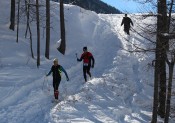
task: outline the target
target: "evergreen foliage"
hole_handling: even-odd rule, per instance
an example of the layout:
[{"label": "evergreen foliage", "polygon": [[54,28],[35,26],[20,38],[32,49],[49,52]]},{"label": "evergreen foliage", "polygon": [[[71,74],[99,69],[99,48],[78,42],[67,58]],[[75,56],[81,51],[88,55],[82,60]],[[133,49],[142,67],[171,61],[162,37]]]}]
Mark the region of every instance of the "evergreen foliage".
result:
[{"label": "evergreen foliage", "polygon": [[[100,0],[64,0],[64,3],[67,4],[71,4],[79,6],[85,9],[95,11],[96,13],[111,14],[120,14],[121,12],[117,9],[116,8],[109,5],[105,3]],[[59,2],[59,0],[58,0],[54,0],[52,1]]]}]

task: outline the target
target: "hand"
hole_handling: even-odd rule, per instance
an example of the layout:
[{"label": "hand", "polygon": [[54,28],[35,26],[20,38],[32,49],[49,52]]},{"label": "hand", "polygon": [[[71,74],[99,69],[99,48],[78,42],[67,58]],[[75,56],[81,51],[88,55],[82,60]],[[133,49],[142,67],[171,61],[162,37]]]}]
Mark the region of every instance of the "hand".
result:
[{"label": "hand", "polygon": [[94,65],[90,66],[93,68],[94,68]]},{"label": "hand", "polygon": [[67,78],[67,81],[69,81],[69,78]]}]

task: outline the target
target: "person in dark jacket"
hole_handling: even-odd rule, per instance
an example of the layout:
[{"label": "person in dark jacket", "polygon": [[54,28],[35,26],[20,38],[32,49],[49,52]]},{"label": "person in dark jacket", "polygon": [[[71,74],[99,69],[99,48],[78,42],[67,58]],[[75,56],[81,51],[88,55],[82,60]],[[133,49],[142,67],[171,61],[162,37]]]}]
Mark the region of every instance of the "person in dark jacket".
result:
[{"label": "person in dark jacket", "polygon": [[125,14],[125,18],[124,16],[121,24],[121,27],[124,23],[124,30],[129,36],[130,34],[129,32],[130,28],[130,23],[133,27],[133,22],[132,21],[128,16],[127,18],[127,14]]},{"label": "person in dark jacket", "polygon": [[68,82],[69,80],[69,78],[67,73],[64,68],[60,65],[58,64],[58,60],[56,57],[53,61],[54,65],[52,66],[50,71],[49,72],[46,76],[48,76],[52,73],[53,78],[53,82],[54,94],[55,99],[58,100],[59,92],[58,90],[60,82],[61,82],[61,72],[65,72],[64,73],[66,76]]},{"label": "person in dark jacket", "polygon": [[[83,73],[85,81],[86,83],[87,81],[86,72],[89,76],[90,78],[91,76],[90,69],[91,67],[94,68],[95,61],[93,56],[89,51],[88,53],[87,47],[84,47],[83,50],[84,53],[82,54],[80,60],[77,56],[77,61],[82,61],[83,59]],[[92,60],[92,64],[91,62]]]}]

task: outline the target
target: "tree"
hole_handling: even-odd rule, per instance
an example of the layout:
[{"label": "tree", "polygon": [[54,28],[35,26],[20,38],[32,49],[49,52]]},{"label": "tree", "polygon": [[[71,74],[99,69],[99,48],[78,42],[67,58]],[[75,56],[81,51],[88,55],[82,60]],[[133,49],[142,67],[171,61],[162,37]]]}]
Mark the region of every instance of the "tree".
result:
[{"label": "tree", "polygon": [[159,57],[157,61],[159,65],[160,70],[159,74],[160,78],[160,85],[159,98],[159,102],[158,113],[163,119],[165,116],[165,110],[166,94],[166,53],[168,44],[168,40],[165,38],[163,38],[159,35],[162,33],[167,33],[167,5],[166,0],[159,0],[158,3],[158,8],[157,25],[157,40],[156,42],[158,47],[156,47],[159,53]]},{"label": "tree", "polygon": [[32,58],[34,58],[33,47],[32,34],[32,32],[30,26],[30,0],[25,0],[25,9],[26,13],[25,11],[26,15],[26,19],[27,23],[26,21],[26,26],[25,39],[27,36],[28,31],[29,31],[30,37],[30,44],[31,54]]},{"label": "tree", "polygon": [[[161,34],[167,32],[167,5],[166,0],[157,0],[157,6],[156,4],[157,10],[157,15],[156,13],[157,20],[157,24],[156,22],[157,28],[155,32],[155,33],[151,32],[148,33],[151,34],[155,34],[156,33],[156,42],[152,42],[156,44],[155,49],[155,57],[154,64],[155,62],[154,80],[154,95],[153,106],[152,123],[157,123],[157,114],[159,114],[162,118],[165,117],[165,111],[166,93],[166,53],[168,44],[168,40],[166,38],[162,38]],[[147,17],[153,16],[153,14],[146,16]],[[149,1],[145,0],[145,2],[151,2],[153,1]],[[149,25],[146,26],[150,27]]]},{"label": "tree", "polygon": [[48,60],[49,59],[49,55],[50,43],[50,0],[46,0],[46,45],[45,56]]},{"label": "tree", "polygon": [[60,0],[60,21],[61,35],[61,43],[59,47],[58,46],[57,50],[64,55],[65,54],[66,46],[65,33],[65,29],[64,16],[64,9],[63,0]]},{"label": "tree", "polygon": [[[169,41],[170,37],[172,39],[175,35],[175,34],[169,34],[171,32],[169,32],[171,17],[172,9],[174,4],[173,3],[174,0],[169,0],[171,4],[169,4],[169,17],[167,17],[167,9],[168,7],[167,0],[157,0],[157,6],[156,4],[157,10],[157,15],[156,13],[157,19],[157,24],[156,39],[155,60],[155,64],[154,83],[154,95],[153,108],[152,123],[156,123],[157,121],[157,114],[159,114],[163,119],[165,116],[165,112],[167,115],[166,100],[166,94],[168,98],[168,94],[166,90],[166,59],[167,52],[169,49]],[[169,62],[169,69],[171,70],[168,71],[171,71],[169,74],[169,79],[171,79],[171,76],[172,68],[170,69],[170,65],[171,67],[175,66],[171,64],[173,62]],[[152,2],[154,1],[150,1],[146,0],[143,2]],[[153,16],[153,14],[149,15],[147,16]],[[170,102],[168,99],[167,102]],[[166,32],[166,36],[165,34]],[[167,35],[168,32],[168,36]],[[163,34],[165,35],[162,35]]]},{"label": "tree", "polygon": [[[166,96],[167,97],[166,100],[166,107],[165,118],[164,122],[167,123],[168,123],[170,114],[171,100],[172,85],[174,68],[175,58],[175,51],[173,48],[171,52],[170,50],[171,61],[169,61],[167,56],[169,55],[166,55],[166,61],[168,65],[169,69],[169,73],[168,84],[168,90]],[[172,35],[173,34],[169,34],[170,32],[171,33],[170,28],[171,24],[172,14],[171,14],[173,10],[174,0],[171,0],[169,9],[168,25],[168,31],[168,37],[163,37],[169,39],[174,38],[175,40],[175,33]],[[169,49],[169,44],[168,47]]]},{"label": "tree", "polygon": [[21,0],[18,0],[18,9],[17,22],[17,37],[16,41],[18,44],[19,31],[19,18],[20,14],[19,16],[20,12],[19,13],[20,9],[20,4]]},{"label": "tree", "polygon": [[172,87],[173,75],[174,66],[175,60],[175,51],[174,48],[172,52],[170,52],[171,54],[171,61],[168,60],[168,58],[166,58],[166,61],[168,65],[169,69],[169,73],[168,86],[167,98],[166,103],[166,109],[165,118],[164,122],[167,123],[168,123],[170,114],[170,110],[171,98]]},{"label": "tree", "polygon": [[11,7],[10,20],[10,25],[9,29],[13,30],[14,32],[15,28],[15,0],[11,0]]},{"label": "tree", "polygon": [[39,10],[39,4],[38,0],[36,0],[36,18],[37,32],[37,67],[41,66],[40,65],[40,23]]}]

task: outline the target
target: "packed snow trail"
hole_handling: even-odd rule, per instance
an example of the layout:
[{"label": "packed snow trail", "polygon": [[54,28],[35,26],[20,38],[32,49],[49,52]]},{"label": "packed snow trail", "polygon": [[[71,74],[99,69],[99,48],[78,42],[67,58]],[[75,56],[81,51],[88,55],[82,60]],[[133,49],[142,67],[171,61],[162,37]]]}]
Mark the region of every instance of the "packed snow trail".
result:
[{"label": "packed snow trail", "polygon": [[[53,97],[52,81],[52,77],[48,77],[49,86],[50,90],[49,94],[45,94],[48,92],[43,91],[43,85],[45,73],[49,71],[52,64],[52,60],[47,60],[41,55],[41,65],[39,69],[36,69],[36,61],[30,58],[30,52],[28,39],[23,38],[25,27],[26,26],[20,25],[20,36],[18,45],[15,41],[16,37],[16,32],[8,31],[9,21],[9,17],[5,16],[10,11],[3,11],[9,8],[10,0],[5,1],[1,1],[0,4],[2,7],[0,9],[5,13],[1,13],[1,18],[4,18],[0,21],[1,32],[0,42],[1,50],[0,48],[1,68],[0,73],[1,77],[0,84],[1,91],[0,106],[0,115],[1,123],[17,123],[15,122],[22,123],[41,123],[48,122],[52,120],[50,116],[50,109],[52,109],[52,105],[50,102]],[[64,75],[60,86],[60,93],[62,99],[67,99],[70,94],[70,96],[81,92],[84,84],[82,70],[82,63],[77,63],[75,53],[78,53],[79,57],[81,55],[83,46],[88,46],[88,48],[93,54],[96,60],[95,68],[92,71],[93,77],[99,77],[107,70],[112,66],[112,62],[115,54],[111,54],[111,50],[113,51],[117,51],[116,47],[120,46],[120,42],[118,42],[117,38],[108,26],[100,19],[96,13],[88,11],[78,7],[69,5],[65,6],[65,16],[67,28],[66,27],[67,37],[67,47],[66,56],[62,56],[56,49],[59,38],[58,33],[59,35],[59,27],[57,22],[59,19],[58,12],[59,14],[59,8],[57,8],[58,4],[52,3],[52,10],[51,12],[53,16],[51,44],[51,59],[58,57],[59,63],[65,67],[70,77],[70,81],[66,83]],[[41,53],[44,54],[44,42],[41,42]],[[33,40],[36,40],[36,34],[33,34]],[[35,42],[33,48],[37,48]],[[33,31],[35,28],[33,24]],[[34,51],[35,55],[36,53],[35,49]],[[46,39],[41,39],[43,41]]]},{"label": "packed snow trail", "polygon": [[[151,99],[152,95],[152,91],[150,91],[150,87],[147,85],[148,83],[145,84],[146,81],[150,82],[153,72],[148,73],[142,69],[146,66],[145,60],[146,60],[148,56],[139,54],[131,54],[122,49],[130,50],[128,49],[134,48],[131,44],[135,42],[139,43],[139,36],[132,33],[131,32],[131,36],[127,36],[119,26],[121,22],[118,20],[122,20],[122,15],[98,15],[99,19],[96,24],[94,32],[98,32],[102,31],[102,29],[98,30],[99,27],[103,27],[103,31],[104,32],[99,33],[100,37],[106,34],[114,34],[117,40],[117,41],[122,43],[116,45],[113,51],[111,43],[108,43],[110,48],[109,50],[109,54],[115,54],[113,58],[113,64],[112,64],[102,73],[102,77],[92,79],[81,88],[80,92],[74,95],[67,96],[67,99],[58,105],[60,111],[56,111],[57,107],[51,111],[51,122],[67,122],[65,123],[74,122],[92,122],[96,123],[105,122],[111,123],[120,122],[118,123],[130,122],[137,123],[135,122],[146,123],[151,120],[150,116],[152,100]],[[98,47],[96,49],[104,48],[105,44],[98,44]],[[99,39],[103,41],[105,37]],[[102,49],[106,52],[108,49]],[[128,42],[127,40],[132,41],[132,43]],[[107,30],[105,29],[110,29],[111,31]],[[81,114],[85,113],[85,115]],[[54,114],[54,118],[52,117]]]}]

